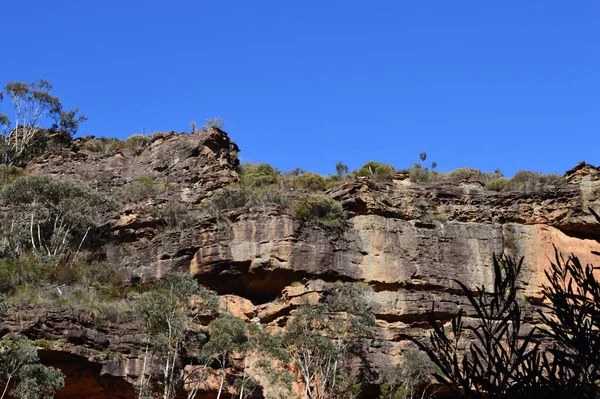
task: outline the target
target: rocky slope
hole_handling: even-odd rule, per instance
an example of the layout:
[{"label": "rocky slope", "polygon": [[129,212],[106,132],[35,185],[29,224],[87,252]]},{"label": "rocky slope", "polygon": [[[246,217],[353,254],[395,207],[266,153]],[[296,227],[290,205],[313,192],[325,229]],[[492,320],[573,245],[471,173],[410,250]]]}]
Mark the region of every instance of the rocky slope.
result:
[{"label": "rocky slope", "polygon": [[[152,281],[172,271],[188,272],[221,296],[221,309],[256,322],[284,326],[291,312],[305,300],[317,300],[325,282],[361,282],[372,287],[366,294],[378,318],[374,338],[367,343],[366,378],[374,393],[381,368],[396,361],[409,336],[426,338],[428,331],[425,315],[433,303],[441,316],[449,319],[460,307],[469,308],[454,279],[471,286],[490,285],[492,278],[492,255],[503,253],[526,257],[520,283],[526,301],[530,303],[526,322],[536,324],[535,305],[540,299],[543,272],[556,247],[563,253],[576,253],[584,263],[599,262],[591,252],[600,252],[600,230],[587,208],[600,209],[600,169],[582,163],[566,174],[567,183],[534,191],[512,192],[485,191],[479,182],[412,184],[402,176],[387,182],[363,179],[347,182],[327,194],[342,203],[349,219],[344,229],[333,229],[295,219],[287,209],[274,205],[249,206],[224,212],[227,222],[217,217],[199,219],[178,228],[169,228],[164,216],[154,211],[172,202],[185,205],[186,212],[194,213],[218,189],[238,181],[237,147],[221,130],[215,129],[195,134],[174,134],[158,137],[145,147],[127,149],[108,155],[67,149],[38,158],[28,164],[27,173],[47,173],[69,179],[81,179],[94,187],[117,196],[124,186],[148,176],[158,188],[142,201],[132,203],[103,226],[102,240],[98,242],[109,261],[121,267],[130,281]],[[34,339],[44,338],[54,343],[41,353],[44,361],[62,368],[67,375],[67,386],[57,398],[134,398],[133,384],[139,376],[143,346],[134,325],[128,324],[98,328],[88,317],[70,309],[30,307],[14,314],[0,326],[0,334],[5,336],[18,331]],[[205,393],[208,399],[215,387],[208,386]]]}]

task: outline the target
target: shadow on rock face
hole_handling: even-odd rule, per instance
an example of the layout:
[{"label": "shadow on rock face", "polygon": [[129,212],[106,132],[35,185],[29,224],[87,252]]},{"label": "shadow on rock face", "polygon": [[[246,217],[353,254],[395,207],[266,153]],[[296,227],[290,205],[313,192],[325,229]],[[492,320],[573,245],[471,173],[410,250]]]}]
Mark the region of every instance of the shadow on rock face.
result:
[{"label": "shadow on rock face", "polygon": [[83,357],[68,353],[48,350],[40,350],[39,354],[41,361],[44,365],[56,367],[62,371],[65,375],[65,388],[55,395],[55,399],[78,399],[82,398],[91,399],[121,399],[138,398],[133,385],[127,382],[123,378],[101,374],[102,365],[90,362]]}]

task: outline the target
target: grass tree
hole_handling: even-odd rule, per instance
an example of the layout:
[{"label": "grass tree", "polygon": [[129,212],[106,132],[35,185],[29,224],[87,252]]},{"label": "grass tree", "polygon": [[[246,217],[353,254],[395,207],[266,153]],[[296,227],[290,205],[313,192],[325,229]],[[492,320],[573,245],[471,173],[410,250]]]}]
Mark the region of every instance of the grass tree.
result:
[{"label": "grass tree", "polygon": [[[429,357],[440,370],[435,376],[442,383],[456,393],[469,398],[531,398],[544,396],[539,383],[541,376],[541,370],[538,353],[539,342],[536,338],[536,328],[527,332],[522,329],[522,304],[518,301],[517,288],[518,278],[524,259],[516,262],[507,257],[493,258],[494,276],[494,284],[490,293],[483,285],[474,291],[458,281],[457,282],[475,312],[474,320],[466,324],[464,320],[465,311],[461,309],[453,319],[449,330],[439,323],[433,311],[429,313],[429,322],[433,330],[428,344],[413,340]],[[467,340],[467,335],[472,335],[473,340]]]},{"label": "grass tree", "polygon": [[[552,355],[552,362],[544,356],[545,374],[545,383],[551,387],[553,391],[560,391],[582,398],[598,398],[600,393],[600,282],[597,277],[597,267],[591,264],[583,265],[574,254],[565,258],[555,247],[555,259],[545,273],[547,281],[543,286],[543,295],[547,300],[544,306],[546,312],[541,313],[545,325],[544,333],[555,342],[549,351]],[[591,214],[600,222],[600,216],[590,207]]]}]

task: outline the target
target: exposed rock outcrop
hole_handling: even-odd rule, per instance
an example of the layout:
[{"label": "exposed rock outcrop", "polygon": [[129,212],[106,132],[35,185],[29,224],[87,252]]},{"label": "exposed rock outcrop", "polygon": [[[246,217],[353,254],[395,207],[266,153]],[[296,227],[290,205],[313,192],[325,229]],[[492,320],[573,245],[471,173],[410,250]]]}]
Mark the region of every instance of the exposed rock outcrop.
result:
[{"label": "exposed rock outcrop", "polygon": [[[473,287],[492,284],[492,254],[505,253],[526,258],[520,286],[529,305],[525,322],[535,324],[538,320],[534,307],[540,300],[545,267],[554,255],[554,246],[563,253],[574,253],[585,263],[597,262],[592,252],[600,252],[600,229],[587,207],[600,210],[600,169],[582,163],[566,174],[567,183],[527,192],[494,192],[484,190],[481,185],[444,182],[418,185],[402,179],[386,182],[361,179],[347,183],[327,194],[341,202],[349,218],[344,229],[329,228],[295,219],[288,210],[276,205],[253,206],[226,212],[227,223],[217,218],[204,218],[183,229],[169,229],[147,208],[174,200],[190,206],[193,210],[217,189],[238,181],[237,146],[220,130],[213,129],[197,134],[171,134],[155,139],[146,148],[121,150],[111,155],[99,155],[85,151],[64,150],[33,160],[26,169],[30,173],[48,173],[67,178],[80,179],[111,194],[142,176],[151,176],[162,188],[141,203],[131,205],[104,226],[106,260],[120,265],[129,279],[149,282],[173,271],[188,272],[221,295],[221,311],[233,313],[244,320],[284,327],[289,316],[303,302],[317,300],[325,282],[360,282],[372,288],[366,294],[378,319],[375,334],[367,347],[368,382],[375,385],[381,368],[394,362],[409,337],[426,337],[429,328],[424,319],[433,302],[441,317],[451,318],[459,307],[470,308],[454,279]],[[1,335],[18,331],[34,339],[43,338],[57,343],[42,355],[43,360],[63,367],[67,374],[68,389],[60,397],[79,397],[67,392],[87,392],[85,398],[131,398],[132,385],[139,376],[143,343],[133,324],[99,329],[77,312],[55,308],[29,308],[0,325]],[[105,384],[119,387],[116,394],[106,395]]]}]

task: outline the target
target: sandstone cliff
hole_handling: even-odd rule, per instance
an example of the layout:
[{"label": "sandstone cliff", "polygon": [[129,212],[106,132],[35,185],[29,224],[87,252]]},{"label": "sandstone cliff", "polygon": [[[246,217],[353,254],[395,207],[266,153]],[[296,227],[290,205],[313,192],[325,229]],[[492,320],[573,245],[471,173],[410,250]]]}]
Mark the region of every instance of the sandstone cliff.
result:
[{"label": "sandstone cliff", "polygon": [[[160,278],[171,271],[188,272],[221,296],[221,309],[247,320],[284,327],[290,314],[305,300],[316,300],[326,282],[361,282],[372,288],[366,294],[378,320],[374,337],[365,342],[366,356],[363,366],[368,391],[375,392],[381,368],[395,362],[410,337],[426,338],[429,329],[424,317],[434,302],[439,315],[448,319],[461,307],[470,309],[453,279],[473,287],[492,283],[491,255],[505,253],[526,258],[521,278],[522,299],[529,304],[526,323],[537,324],[535,306],[539,301],[544,269],[554,254],[554,245],[562,252],[577,254],[583,262],[594,263],[592,251],[600,252],[600,230],[587,208],[600,209],[600,169],[583,164],[566,173],[566,183],[532,191],[506,192],[485,191],[478,182],[413,184],[401,176],[392,181],[357,180],[345,182],[326,194],[343,204],[348,223],[340,230],[298,220],[286,208],[273,204],[248,206],[225,211],[224,217],[195,218],[174,228],[159,210],[176,202],[180,213],[198,214],[203,202],[221,188],[238,181],[237,146],[218,128],[195,134],[171,134],[158,137],[142,148],[128,148],[109,155],[67,148],[30,161],[26,173],[48,173],[67,179],[82,179],[92,186],[117,197],[123,195],[123,187],[144,177],[152,179],[153,188],[139,201],[129,201],[122,211],[109,216],[97,241],[97,249],[110,263],[119,265],[128,281],[145,283]],[[143,351],[140,334],[132,323],[99,327],[86,315],[72,309],[32,305],[15,312],[0,327],[0,336],[20,332],[33,339],[45,339],[53,343],[41,352],[43,361],[61,367],[67,375],[67,386],[57,398],[134,398],[133,384],[139,376]],[[206,397],[212,397],[215,386],[208,386]]]}]

